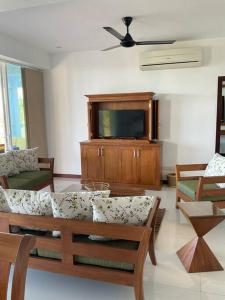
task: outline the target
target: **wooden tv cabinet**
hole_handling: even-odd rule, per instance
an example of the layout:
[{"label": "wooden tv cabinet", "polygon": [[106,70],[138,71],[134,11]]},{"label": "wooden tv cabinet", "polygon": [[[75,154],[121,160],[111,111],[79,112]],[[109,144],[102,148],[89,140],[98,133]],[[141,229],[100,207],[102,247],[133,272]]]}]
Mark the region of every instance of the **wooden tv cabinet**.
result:
[{"label": "wooden tv cabinet", "polygon": [[160,156],[161,148],[160,143],[151,143],[143,141],[125,141],[121,140],[103,141],[105,140],[95,141],[91,140],[86,142],[81,143],[82,180],[82,183],[93,181],[103,181],[114,184],[121,185],[125,188],[129,186],[134,187],[156,189],[160,189],[161,185],[160,170],[161,154]]},{"label": "wooden tv cabinet", "polygon": [[[158,138],[158,101],[153,100],[154,93],[147,92],[145,93],[104,94],[100,95],[88,95],[88,122],[89,140],[80,143],[81,147],[81,163],[82,175],[81,182],[84,183],[94,181],[104,181],[110,183],[111,187],[120,194],[124,191],[134,190],[134,194],[138,194],[138,189],[155,189],[157,190],[161,188],[161,144],[158,142],[150,142]],[[123,110],[126,109],[141,109],[145,111],[145,131],[142,139],[98,139],[98,112],[105,109]]]}]

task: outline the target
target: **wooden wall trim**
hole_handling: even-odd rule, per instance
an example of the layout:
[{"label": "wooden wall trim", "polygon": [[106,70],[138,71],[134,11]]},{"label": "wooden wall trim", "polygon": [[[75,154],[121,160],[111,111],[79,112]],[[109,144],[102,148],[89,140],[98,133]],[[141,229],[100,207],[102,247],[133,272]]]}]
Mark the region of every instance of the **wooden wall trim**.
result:
[{"label": "wooden wall trim", "polygon": [[81,179],[81,175],[77,174],[68,174],[54,173],[54,177],[67,178],[74,178]]}]

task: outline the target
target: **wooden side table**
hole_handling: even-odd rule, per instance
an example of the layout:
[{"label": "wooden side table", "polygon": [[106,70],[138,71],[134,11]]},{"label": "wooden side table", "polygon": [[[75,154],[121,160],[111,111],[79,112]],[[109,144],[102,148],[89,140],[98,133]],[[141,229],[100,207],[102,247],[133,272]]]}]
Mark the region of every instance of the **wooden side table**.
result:
[{"label": "wooden side table", "polygon": [[177,254],[185,268],[187,272],[191,273],[198,272],[221,271],[223,269],[219,262],[203,238],[204,235],[225,219],[225,214],[211,202],[190,202],[188,203],[179,203],[178,206],[184,215],[191,223],[198,237],[196,237],[184,246],[179,250],[178,249]]}]

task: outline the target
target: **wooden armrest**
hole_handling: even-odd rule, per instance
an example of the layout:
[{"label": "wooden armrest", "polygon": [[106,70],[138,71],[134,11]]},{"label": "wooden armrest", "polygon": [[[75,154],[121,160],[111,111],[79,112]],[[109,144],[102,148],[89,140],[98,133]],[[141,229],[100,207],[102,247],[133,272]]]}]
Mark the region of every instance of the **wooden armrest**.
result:
[{"label": "wooden armrest", "polygon": [[9,188],[8,183],[7,177],[5,176],[0,176],[0,186],[1,184],[2,188],[7,189]]},{"label": "wooden armrest", "polygon": [[38,163],[42,163],[51,164],[52,162],[53,160],[54,162],[54,158],[38,158]]},{"label": "wooden armrest", "polygon": [[209,189],[204,189],[204,185],[207,184],[225,183],[225,176],[216,176],[206,177],[200,176],[199,179],[198,186],[196,194],[196,199],[200,201],[203,196],[219,196],[224,195],[224,200],[225,198],[225,188]]},{"label": "wooden armrest", "polygon": [[199,179],[199,180],[203,185],[206,184],[221,183],[225,183],[225,176],[215,176],[205,177],[201,176]]},{"label": "wooden armrest", "polygon": [[183,180],[199,179],[199,176],[181,176],[181,174],[179,173],[186,171],[186,172],[197,171],[205,170],[207,166],[207,164],[186,164],[184,165],[176,165],[176,177],[177,181],[182,179]]},{"label": "wooden armrest", "polygon": [[158,210],[161,200],[161,198],[157,197],[155,200],[154,204],[149,213],[149,214],[146,224],[148,228],[154,228],[157,215]]},{"label": "wooden armrest", "polygon": [[54,162],[54,158],[38,158],[38,163],[43,164],[47,164],[50,166],[43,168],[40,169],[44,170],[50,170],[53,176]]}]

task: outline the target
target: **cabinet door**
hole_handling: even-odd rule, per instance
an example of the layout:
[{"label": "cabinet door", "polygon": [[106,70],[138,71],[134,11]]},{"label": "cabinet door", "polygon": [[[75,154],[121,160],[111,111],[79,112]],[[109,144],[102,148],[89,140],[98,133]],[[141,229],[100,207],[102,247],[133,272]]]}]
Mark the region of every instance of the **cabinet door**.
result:
[{"label": "cabinet door", "polygon": [[109,182],[116,182],[114,183],[120,182],[120,165],[121,161],[120,156],[120,149],[117,147],[109,146],[105,146],[101,148],[101,156],[103,160],[103,175],[104,181]]},{"label": "cabinet door", "polygon": [[145,147],[141,148],[137,148],[137,167],[138,171],[137,173],[139,178],[138,180],[139,184],[145,185],[160,186],[160,149],[156,147],[148,148],[143,148]]},{"label": "cabinet door", "polygon": [[133,184],[137,183],[137,179],[136,156],[136,149],[132,147],[123,147],[125,148],[120,148],[121,154],[121,182],[124,183],[129,183]]},{"label": "cabinet door", "polygon": [[81,158],[82,164],[82,179],[89,180],[98,181],[102,180],[102,159],[100,155],[100,146],[88,146],[84,145],[81,149],[81,154],[82,160]]}]

